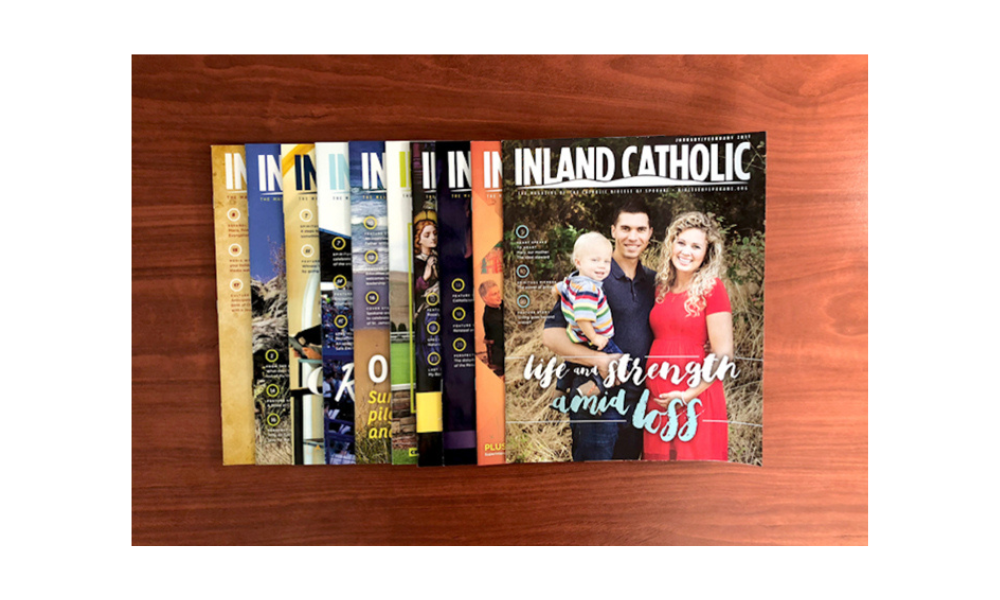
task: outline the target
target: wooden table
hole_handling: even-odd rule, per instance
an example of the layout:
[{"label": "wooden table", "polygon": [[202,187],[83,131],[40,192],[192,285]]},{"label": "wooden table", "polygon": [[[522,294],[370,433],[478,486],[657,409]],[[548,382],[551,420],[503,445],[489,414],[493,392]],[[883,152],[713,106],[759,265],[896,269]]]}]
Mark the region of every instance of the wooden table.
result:
[{"label": "wooden table", "polygon": [[[868,544],[868,216],[867,211],[868,57],[134,57],[133,58],[133,299],[132,519],[133,544]],[[395,467],[222,467],[221,450],[210,144],[366,139],[491,139],[728,133],[766,130],[768,159],[764,468],[719,464],[566,464],[426,469]]]}]

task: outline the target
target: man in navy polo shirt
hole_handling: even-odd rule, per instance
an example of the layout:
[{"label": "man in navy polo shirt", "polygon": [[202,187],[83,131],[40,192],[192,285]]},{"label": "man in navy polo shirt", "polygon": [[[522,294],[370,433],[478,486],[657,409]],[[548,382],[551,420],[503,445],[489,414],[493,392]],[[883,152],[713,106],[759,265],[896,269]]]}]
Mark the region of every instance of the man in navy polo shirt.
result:
[{"label": "man in navy polo shirt", "polygon": [[[655,272],[641,264],[640,258],[650,241],[652,233],[648,207],[641,200],[631,199],[620,206],[611,231],[615,244],[610,274],[602,284],[613,318],[616,344],[633,359],[639,357],[644,373],[646,360],[653,338],[648,318],[655,301]],[[614,407],[596,416],[584,410],[570,414],[573,461],[636,459],[641,458],[643,439],[642,430],[631,425],[631,415],[645,387],[626,382],[608,389],[609,398],[615,396],[621,389],[625,390],[626,414],[622,415]],[[567,325],[558,301],[546,319],[543,341],[546,347],[560,357],[572,357],[572,362],[591,367],[596,366],[603,377],[607,376],[610,363],[623,357],[619,354],[609,355],[572,342],[565,331]],[[591,382],[580,387],[578,391],[590,396],[598,386]]]}]

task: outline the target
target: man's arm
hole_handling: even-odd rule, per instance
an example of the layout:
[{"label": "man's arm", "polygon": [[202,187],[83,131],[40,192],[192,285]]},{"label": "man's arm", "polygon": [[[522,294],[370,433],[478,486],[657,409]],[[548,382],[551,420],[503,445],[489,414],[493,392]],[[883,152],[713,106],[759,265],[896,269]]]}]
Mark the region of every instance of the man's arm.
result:
[{"label": "man's arm", "polygon": [[542,341],[547,348],[561,358],[570,360],[575,363],[590,367],[597,366],[602,377],[607,377],[609,368],[610,362],[621,357],[620,354],[607,354],[592,350],[583,345],[574,343],[568,337],[566,331],[567,323],[561,309],[561,302],[557,300],[545,320]]},{"label": "man's arm", "polygon": [[551,351],[560,357],[582,365],[591,367],[596,366],[602,377],[607,377],[611,361],[621,358],[622,354],[608,354],[593,350],[580,344],[573,343],[567,335],[565,330],[554,327],[548,327],[543,330],[542,342]]}]

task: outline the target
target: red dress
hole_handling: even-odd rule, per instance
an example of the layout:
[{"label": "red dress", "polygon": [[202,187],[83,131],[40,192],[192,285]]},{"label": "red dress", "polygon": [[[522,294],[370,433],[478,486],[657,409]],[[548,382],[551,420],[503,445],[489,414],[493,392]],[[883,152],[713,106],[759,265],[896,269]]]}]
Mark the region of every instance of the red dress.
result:
[{"label": "red dress", "polygon": [[[706,355],[705,347],[708,341],[706,315],[731,311],[728,295],[721,280],[716,278],[715,285],[706,297],[706,308],[695,316],[687,316],[684,306],[688,293],[667,293],[662,302],[655,303],[650,315],[650,323],[654,336],[646,368],[655,363],[666,363],[679,366],[684,379],[676,385],[669,378],[661,379],[658,371],[654,377],[647,378],[646,385],[651,395],[645,409],[647,414],[654,410],[667,412],[652,400],[655,396],[672,391],[689,389],[686,366],[693,361],[701,365]],[[716,380],[698,396],[702,403],[697,409],[699,413],[696,432],[689,441],[680,441],[677,434],[669,443],[662,440],[659,432],[664,429],[669,421],[668,416],[657,416],[653,424],[657,433],[650,433],[648,429],[644,430],[643,460],[715,460],[726,461],[728,457],[728,428],[725,396],[721,380]],[[679,435],[687,421],[687,410],[684,406],[677,408]]]}]

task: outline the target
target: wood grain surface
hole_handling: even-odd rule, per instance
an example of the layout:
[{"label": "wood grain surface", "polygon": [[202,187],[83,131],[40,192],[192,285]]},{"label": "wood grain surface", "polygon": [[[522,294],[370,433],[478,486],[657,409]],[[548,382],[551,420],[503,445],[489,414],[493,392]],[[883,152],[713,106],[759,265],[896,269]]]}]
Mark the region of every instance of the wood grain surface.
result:
[{"label": "wood grain surface", "polygon": [[[868,57],[522,57],[202,57],[136,56],[132,63],[132,333],[132,543],[137,544],[868,544]],[[210,144],[366,139],[492,139],[729,133],[767,131],[767,236],[764,398],[764,467],[719,464],[565,464],[423,469],[400,467],[222,467]]]}]

